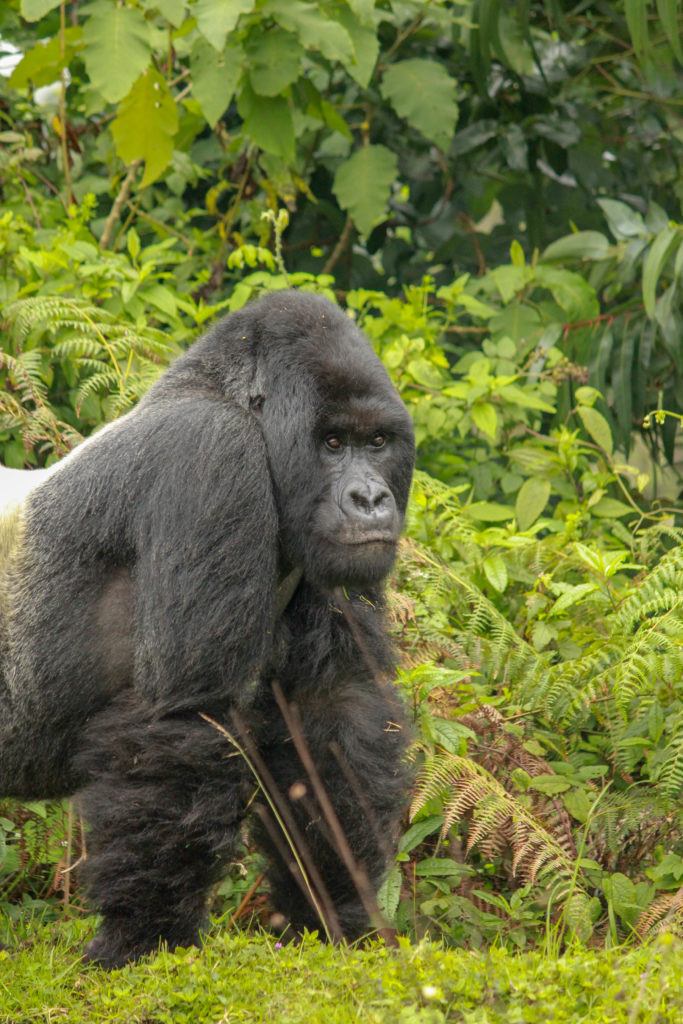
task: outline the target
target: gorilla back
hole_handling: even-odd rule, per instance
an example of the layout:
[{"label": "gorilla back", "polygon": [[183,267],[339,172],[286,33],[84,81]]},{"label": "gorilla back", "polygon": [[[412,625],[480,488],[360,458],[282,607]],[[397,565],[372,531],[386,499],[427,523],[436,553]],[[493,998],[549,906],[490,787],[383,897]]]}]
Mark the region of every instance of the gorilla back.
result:
[{"label": "gorilla back", "polygon": [[255,835],[271,859],[270,880],[276,920],[294,932],[324,924],[333,937],[355,937],[368,928],[368,906],[313,794],[295,798],[311,785],[297,751],[303,743],[329,796],[359,871],[376,886],[384,871],[405,788],[401,712],[386,681],[394,668],[382,621],[382,582],[391,567],[405,512],[414,458],[413,432],[405,408],[363,335],[341,311],[323,298],[283,291],[269,296],[218,323],[166,372],[134,410],[88,440],[39,479],[37,487],[0,522],[0,794],[33,799],[76,793],[91,827],[84,881],[104,921],[87,955],[111,967],[151,951],[164,939],[172,946],[198,941],[208,894],[233,854],[254,780],[246,764],[204,715],[220,722],[260,766],[295,835],[306,836],[302,857],[312,876],[302,880],[265,805],[258,814]]}]

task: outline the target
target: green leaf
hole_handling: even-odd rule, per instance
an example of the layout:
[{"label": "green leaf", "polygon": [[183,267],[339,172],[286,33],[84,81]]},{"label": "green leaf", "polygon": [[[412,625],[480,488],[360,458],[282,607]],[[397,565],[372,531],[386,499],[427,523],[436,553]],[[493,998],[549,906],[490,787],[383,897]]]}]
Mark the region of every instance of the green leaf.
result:
[{"label": "green leaf", "polygon": [[213,127],[227,108],[235,92],[241,73],[241,66],[243,55],[239,48],[230,44],[219,55],[201,36],[197,36],[190,54],[190,64],[192,87],[192,93],[197,101],[208,124]]},{"label": "green leaf", "polygon": [[396,155],[383,145],[367,145],[358,150],[337,168],[334,179],[333,190],[342,208],[348,212],[361,234],[366,237],[375,225],[388,217],[387,205],[392,185],[398,175],[398,163]]},{"label": "green leaf", "polygon": [[137,9],[112,3],[107,0],[100,0],[88,8],[89,16],[84,26],[83,37],[85,42],[84,61],[92,85],[108,102],[116,103],[125,98],[149,64],[151,54],[149,28],[143,16]]},{"label": "green leaf", "polygon": [[605,214],[610,229],[617,240],[647,236],[647,230],[641,214],[622,202],[610,199],[601,198],[596,201]]},{"label": "green leaf", "polygon": [[606,258],[609,252],[609,242],[604,235],[596,231],[578,231],[559,239],[547,246],[541,256],[542,261],[579,259],[586,260],[600,260]]},{"label": "green leaf", "polygon": [[379,51],[379,42],[373,24],[362,24],[355,18],[350,10],[341,7],[336,14],[339,21],[349,34],[355,51],[355,60],[346,67],[347,72],[362,88],[366,88],[369,83],[376,64]]},{"label": "green leaf", "polygon": [[508,576],[505,563],[501,556],[496,554],[487,556],[482,563],[484,573],[488,581],[497,592],[503,593],[507,587],[508,583]]},{"label": "green leaf", "polygon": [[442,149],[446,149],[452,140],[458,115],[458,107],[456,101],[456,82],[448,74],[442,64],[429,60],[416,58],[398,62],[389,66],[383,76],[381,90],[383,97],[390,102],[397,114]]},{"label": "green leaf", "polygon": [[638,59],[642,60],[648,50],[649,42],[647,16],[647,9],[649,0],[625,0],[624,8],[629,32]]},{"label": "green leaf", "polygon": [[652,320],[654,316],[656,299],[656,289],[659,278],[676,243],[680,244],[683,237],[677,228],[667,226],[657,235],[647,253],[644,263],[642,285],[644,307],[647,314]]},{"label": "green leaf", "polygon": [[540,477],[531,477],[525,481],[518,493],[515,505],[515,514],[520,531],[525,531],[537,520],[545,508],[549,499],[551,491],[551,485],[549,481]]},{"label": "green leaf", "polygon": [[304,50],[295,36],[277,26],[266,32],[259,25],[259,30],[251,34],[246,45],[247,64],[250,81],[255,93],[264,96],[274,96],[279,94],[298,77]]},{"label": "green leaf", "polygon": [[249,83],[245,83],[238,99],[238,110],[244,121],[244,130],[254,143],[266,152],[282,158],[288,163],[293,162],[295,154],[295,137],[292,116],[287,100],[282,97],[267,98],[259,96],[254,92]]},{"label": "green leaf", "polygon": [[407,853],[411,851],[417,846],[428,836],[440,829],[443,824],[443,815],[433,815],[416,822],[405,832],[399,841],[398,846],[398,852]]},{"label": "green leaf", "polygon": [[57,35],[48,42],[40,42],[25,53],[22,59],[14,69],[9,79],[9,85],[14,89],[24,89],[30,84],[35,87],[51,84],[60,78],[62,70],[67,66],[74,55],[82,46],[82,30],[78,28],[68,28],[65,32],[65,49],[62,55],[60,40]]},{"label": "green leaf", "polygon": [[435,858],[426,858],[417,864],[415,870],[416,875],[423,877],[434,877],[454,875],[461,875],[466,866],[455,861],[449,858]]},{"label": "green leaf", "polygon": [[634,882],[622,873],[616,873],[606,878],[602,885],[606,897],[612,905],[613,909],[621,918],[630,923],[634,921],[640,911],[637,898],[637,891]]},{"label": "green leaf", "polygon": [[585,429],[590,436],[608,455],[612,455],[613,449],[613,440],[610,426],[605,418],[596,409],[586,406],[579,406],[577,412],[582,421]]},{"label": "green leaf", "polygon": [[679,63],[683,63],[683,48],[681,44],[681,34],[679,26],[679,16],[680,0],[657,0],[657,8],[660,20],[670,45]]},{"label": "green leaf", "polygon": [[571,783],[560,776],[552,774],[542,774],[532,778],[528,787],[546,795],[555,795],[565,792],[571,788]]},{"label": "green leaf", "polygon": [[514,511],[512,507],[493,502],[482,501],[473,503],[464,507],[463,512],[475,520],[479,520],[487,522],[504,521],[514,518]]},{"label": "green leaf", "polygon": [[608,497],[603,497],[594,505],[590,509],[591,514],[601,518],[620,518],[626,515],[632,515],[636,514],[636,510],[631,506],[616,499]]},{"label": "green leaf", "polygon": [[315,5],[303,3],[298,0],[268,0],[261,11],[264,16],[271,16],[279,25],[297,35],[302,45],[306,48],[320,51],[328,60],[348,65],[354,61],[354,50],[350,35],[338,21],[332,19]]},{"label": "green leaf", "polygon": [[393,922],[399,904],[402,881],[401,867],[397,864],[393,864],[385,878],[377,893],[377,904],[380,911],[387,918],[389,922]]},{"label": "green leaf", "polygon": [[444,382],[443,372],[426,358],[421,357],[412,360],[407,364],[406,369],[417,383],[431,389],[440,389]]},{"label": "green leaf", "polygon": [[489,402],[476,402],[470,410],[470,415],[474,423],[479,430],[493,440],[495,439],[498,425],[498,415],[495,406]]},{"label": "green leaf", "polygon": [[495,392],[507,401],[525,408],[552,413],[556,412],[555,407],[544,401],[530,391],[513,384],[500,386]]},{"label": "green leaf", "polygon": [[52,10],[60,6],[61,0],[21,0],[20,9],[21,16],[27,21],[34,22],[39,20]]},{"label": "green leaf", "polygon": [[200,32],[216,51],[223,51],[228,36],[234,29],[241,15],[250,13],[255,8],[255,0],[197,0],[192,10],[197,20],[197,24]]},{"label": "green leaf", "polygon": [[536,270],[536,278],[539,284],[549,289],[557,303],[565,313],[569,320],[591,319],[599,314],[599,303],[594,289],[584,277],[577,273],[557,267],[543,264],[539,264]]},{"label": "green leaf", "polygon": [[180,26],[184,20],[187,5],[185,0],[146,0],[145,7],[152,7],[157,9],[164,18],[172,24],[176,28]]},{"label": "green leaf", "polygon": [[178,116],[174,100],[162,75],[155,68],[150,68],[137,81],[129,94],[120,105],[111,129],[118,155],[128,164],[139,158],[145,161],[145,171],[140,185],[141,189],[156,180],[169,163],[173,152],[173,141],[178,125]]}]

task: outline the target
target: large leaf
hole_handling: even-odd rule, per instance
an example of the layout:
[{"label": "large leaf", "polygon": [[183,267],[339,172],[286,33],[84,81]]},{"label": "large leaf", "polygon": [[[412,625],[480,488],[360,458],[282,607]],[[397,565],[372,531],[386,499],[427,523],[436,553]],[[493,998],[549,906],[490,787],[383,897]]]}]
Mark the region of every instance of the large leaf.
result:
[{"label": "large leaf", "polygon": [[369,145],[358,150],[347,160],[339,166],[335,175],[333,190],[342,208],[348,212],[362,235],[367,235],[375,225],[385,219],[388,213],[387,208],[391,187],[397,176],[398,170],[397,156],[383,145]]},{"label": "large leaf", "polygon": [[540,258],[544,261],[573,259],[592,260],[600,260],[608,257],[609,247],[609,242],[603,234],[595,231],[578,231],[557,240],[546,247]]},{"label": "large leaf", "polygon": [[244,130],[254,143],[262,149],[291,163],[295,154],[295,138],[292,116],[287,100],[282,97],[269,98],[258,96],[247,82],[241,91],[238,101],[238,110],[244,121]]},{"label": "large leaf", "polygon": [[251,35],[246,45],[249,78],[255,93],[264,96],[276,96],[298,77],[304,51],[296,36],[276,26],[267,32],[260,28]]},{"label": "large leaf", "polygon": [[233,31],[241,15],[249,13],[254,9],[255,0],[198,0],[192,9],[197,21],[199,30],[206,40],[219,52],[223,50],[229,33]]},{"label": "large leaf", "polygon": [[346,65],[354,61],[354,48],[348,32],[338,21],[332,19],[320,10],[317,5],[303,3],[298,0],[268,0],[263,9],[263,16],[270,16],[281,26],[297,35],[302,45],[307,49],[317,50],[330,61],[340,62]]},{"label": "large leaf", "polygon": [[192,92],[209,124],[212,128],[226,109],[234,94],[241,74],[241,63],[243,55],[237,46],[229,45],[219,54],[199,35],[195,41],[190,54],[190,64],[192,83]]},{"label": "large leaf", "polygon": [[452,140],[458,115],[458,107],[455,99],[456,83],[439,63],[430,60],[415,58],[390,65],[384,73],[381,88],[382,95],[389,101],[398,115],[406,119],[409,124],[444,150]]},{"label": "large leaf", "polygon": [[40,20],[46,14],[52,10],[60,6],[61,0],[21,0],[20,9],[21,15],[26,21],[33,22]]},{"label": "large leaf", "polygon": [[678,61],[683,64],[683,48],[681,44],[681,35],[679,25],[679,14],[680,0],[657,0],[657,8],[660,19],[670,45]]},{"label": "large leaf", "polygon": [[92,86],[107,100],[116,103],[129,93],[133,85],[148,66],[150,58],[150,38],[148,26],[142,14],[136,9],[111,3],[107,0],[102,0],[88,8],[89,17],[83,29],[85,45],[84,60]]},{"label": "large leaf", "polygon": [[339,9],[336,16],[349,34],[355,51],[355,61],[349,64],[346,69],[351,77],[363,88],[367,88],[376,64],[379,51],[379,42],[373,25],[362,24],[356,19],[351,11],[346,9]]},{"label": "large leaf", "polygon": [[549,480],[539,477],[531,477],[525,481],[518,493],[515,505],[515,512],[520,531],[527,530],[538,518],[546,507],[551,491],[551,486]]},{"label": "large leaf", "polygon": [[64,53],[62,54],[59,35],[46,42],[40,42],[26,52],[22,59],[15,67],[9,79],[9,83],[12,88],[23,89],[30,84],[36,87],[47,85],[58,80],[62,71],[68,64],[74,55],[82,46],[82,32],[80,28],[69,27],[64,33],[65,39]]},{"label": "large leaf", "polygon": [[610,456],[613,451],[613,442],[612,433],[609,424],[603,415],[595,409],[591,407],[579,406],[577,410],[578,414],[582,421],[584,428],[594,441]]},{"label": "large leaf", "polygon": [[647,235],[647,229],[641,214],[623,202],[606,198],[598,198],[597,203],[602,209],[607,219],[610,229],[617,240],[621,240],[636,237],[642,237]]},{"label": "large leaf", "polygon": [[173,139],[178,126],[178,116],[176,106],[164,79],[156,69],[151,68],[140,77],[129,94],[120,105],[117,116],[113,122],[111,128],[118,154],[127,163],[140,159],[145,160],[145,171],[139,187],[145,186],[156,180],[169,163],[173,152]]},{"label": "large leaf", "polygon": [[682,237],[678,229],[666,226],[657,236],[651,246],[644,261],[642,285],[644,307],[647,314],[651,319],[655,315],[656,291],[658,281],[675,244],[680,244]]}]

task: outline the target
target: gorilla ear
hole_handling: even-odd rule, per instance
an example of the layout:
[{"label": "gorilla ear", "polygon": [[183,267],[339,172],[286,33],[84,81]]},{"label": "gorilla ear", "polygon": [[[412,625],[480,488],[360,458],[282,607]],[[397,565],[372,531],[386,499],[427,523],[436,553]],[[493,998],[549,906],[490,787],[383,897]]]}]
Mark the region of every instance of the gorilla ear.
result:
[{"label": "gorilla ear", "polygon": [[261,412],[264,404],[265,398],[262,394],[258,394],[250,396],[249,401],[249,406],[252,411],[257,414]]}]

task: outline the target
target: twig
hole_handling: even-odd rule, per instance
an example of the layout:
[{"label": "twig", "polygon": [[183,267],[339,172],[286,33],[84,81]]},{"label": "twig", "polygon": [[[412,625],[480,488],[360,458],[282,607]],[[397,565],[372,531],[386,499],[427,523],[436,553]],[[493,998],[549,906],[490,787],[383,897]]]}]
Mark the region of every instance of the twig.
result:
[{"label": "twig", "polygon": [[257,891],[264,879],[265,875],[260,873],[244,895],[237,908],[229,918],[228,923],[229,929],[244,913],[245,909],[256,891]]},{"label": "twig", "polygon": [[131,163],[112,206],[111,210],[106,220],[100,241],[100,247],[105,249],[109,246],[115,225],[119,217],[121,210],[128,198],[138,169],[142,162],[139,158]]},{"label": "twig", "polygon": [[322,270],[322,274],[331,274],[334,268],[346,249],[349,243],[353,229],[353,223],[351,217],[348,215],[342,232],[333,250],[325,264]]}]

